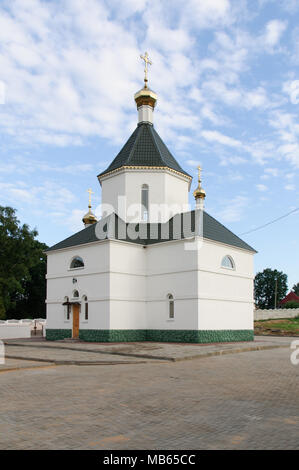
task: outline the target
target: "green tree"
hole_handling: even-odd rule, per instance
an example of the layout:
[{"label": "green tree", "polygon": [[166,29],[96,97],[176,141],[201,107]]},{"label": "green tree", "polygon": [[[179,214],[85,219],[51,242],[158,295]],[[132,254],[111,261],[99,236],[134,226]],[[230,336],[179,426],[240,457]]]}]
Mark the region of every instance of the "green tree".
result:
[{"label": "green tree", "polygon": [[299,296],[299,281],[296,285],[295,283],[292,289],[293,292],[295,292],[295,294]]},{"label": "green tree", "polygon": [[21,283],[22,287],[22,291],[17,291],[11,294],[11,298],[13,307],[12,307],[6,311],[7,318],[14,318],[18,319],[23,318],[46,318],[46,306],[45,302],[46,294],[46,282],[45,278],[46,274],[46,256],[44,251],[48,246],[35,240],[35,248],[39,254],[39,260],[29,270],[29,276],[23,279]]},{"label": "green tree", "polygon": [[268,268],[256,274],[254,282],[255,301],[259,308],[264,309],[269,309],[274,308],[275,304],[275,300],[276,280],[277,282],[277,305],[285,296],[287,292],[287,275],[279,271]]},{"label": "green tree", "polygon": [[44,302],[45,296],[45,279],[44,275],[45,271],[45,257],[42,251],[47,247],[34,238],[39,234],[36,230],[30,230],[27,224],[21,225],[16,216],[13,208],[0,206],[0,317],[5,318],[13,314],[19,318],[28,316],[29,309],[22,310],[25,306],[30,307],[34,310],[33,314],[37,313],[38,306]]}]

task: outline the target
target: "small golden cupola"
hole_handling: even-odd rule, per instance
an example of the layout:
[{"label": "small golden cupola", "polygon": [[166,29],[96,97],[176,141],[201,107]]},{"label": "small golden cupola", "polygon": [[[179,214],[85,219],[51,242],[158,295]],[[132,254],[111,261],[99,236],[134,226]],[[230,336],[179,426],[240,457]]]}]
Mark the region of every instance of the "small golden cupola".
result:
[{"label": "small golden cupola", "polygon": [[137,106],[138,114],[138,123],[153,123],[153,111],[155,107],[157,100],[157,94],[148,88],[148,65],[153,65],[149,57],[147,52],[139,57],[144,61],[145,65],[144,74],[145,72],[144,81],[144,87],[134,95],[134,98]]},{"label": "small golden cupola", "polygon": [[206,192],[204,190],[201,186],[201,168],[202,167],[198,166],[198,185],[196,189],[194,190],[193,195],[195,199],[196,203],[196,209],[200,209],[203,210],[204,208],[204,201],[206,196]]},{"label": "small golden cupola", "polygon": [[86,213],[82,219],[83,222],[85,227],[86,227],[93,224],[97,222],[97,218],[96,217],[91,210],[91,194],[93,194],[92,190],[90,189],[86,190],[89,194],[89,202],[88,207],[89,209],[87,215]]}]

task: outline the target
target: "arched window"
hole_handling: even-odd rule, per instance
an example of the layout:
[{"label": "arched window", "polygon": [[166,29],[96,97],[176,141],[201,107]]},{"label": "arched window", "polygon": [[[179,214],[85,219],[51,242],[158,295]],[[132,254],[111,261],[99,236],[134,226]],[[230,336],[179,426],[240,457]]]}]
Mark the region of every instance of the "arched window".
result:
[{"label": "arched window", "polygon": [[147,184],[143,184],[141,190],[141,215],[142,221],[148,221],[149,213],[149,188]]},{"label": "arched window", "polygon": [[76,291],[73,291],[73,298],[78,298],[79,296],[79,294],[78,290],[74,290]]},{"label": "arched window", "polygon": [[82,258],[78,256],[77,256],[73,258],[70,265],[70,269],[80,268],[84,267],[84,262]]},{"label": "arched window", "polygon": [[168,294],[167,296],[168,300],[168,311],[169,319],[174,319],[174,298],[172,294]]},{"label": "arched window", "polygon": [[82,299],[83,301],[83,308],[84,318],[87,322],[88,318],[88,299],[86,295],[84,295]]},{"label": "arched window", "polygon": [[228,255],[227,255],[222,259],[221,266],[222,267],[230,269],[234,269],[235,267],[235,265],[233,259]]},{"label": "arched window", "polygon": [[[71,306],[72,305],[68,304],[64,306],[64,310],[65,320],[69,321],[70,320]],[[67,302],[69,302],[69,297],[65,296],[67,297],[64,297],[64,303]]]}]

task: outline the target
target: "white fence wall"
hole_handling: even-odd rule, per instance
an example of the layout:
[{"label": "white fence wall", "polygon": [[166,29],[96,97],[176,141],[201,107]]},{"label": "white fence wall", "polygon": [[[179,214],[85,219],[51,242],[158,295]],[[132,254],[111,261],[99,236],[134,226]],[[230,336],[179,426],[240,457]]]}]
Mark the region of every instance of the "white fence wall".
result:
[{"label": "white fence wall", "polygon": [[285,308],[287,309],[258,309],[254,311],[254,320],[260,320],[288,318],[293,318],[299,316],[299,308],[295,309],[289,308]]},{"label": "white fence wall", "polygon": [[17,324],[0,324],[0,339],[4,339],[27,338],[31,337],[31,325]]},{"label": "white fence wall", "polygon": [[35,326],[37,330],[42,330],[44,336],[45,332],[46,319],[38,319],[34,320],[30,319],[24,319],[22,320],[8,320],[4,321],[0,320],[0,340],[4,339],[8,339],[27,338],[31,337]]}]

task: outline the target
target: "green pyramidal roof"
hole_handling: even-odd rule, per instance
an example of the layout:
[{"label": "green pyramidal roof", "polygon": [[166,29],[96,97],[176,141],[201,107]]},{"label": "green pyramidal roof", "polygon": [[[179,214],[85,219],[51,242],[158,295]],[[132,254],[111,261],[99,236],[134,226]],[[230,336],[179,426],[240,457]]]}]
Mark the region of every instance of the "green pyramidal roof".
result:
[{"label": "green pyramidal roof", "polygon": [[[189,236],[192,231],[195,236],[199,222],[195,216],[195,210],[189,212],[178,214],[164,224],[158,223],[139,224],[146,227],[145,232],[143,229],[143,235],[146,234],[146,238],[135,237],[131,238],[127,229],[128,224],[126,223],[115,214],[112,214],[98,221],[97,224],[93,224],[72,235],[66,239],[47,249],[46,252],[72,247],[99,241],[97,234],[104,233],[104,239],[120,239],[119,234],[125,234],[125,240],[132,243],[141,244],[145,246],[172,240],[178,240],[177,236],[174,236],[173,227],[174,218],[179,218],[181,221],[180,227],[184,229],[179,239],[183,239]],[[208,214],[203,211],[202,232],[203,238],[246,250],[252,252],[256,252],[253,248]],[[117,228],[115,234],[109,233],[108,226],[114,216]],[[156,234],[156,238],[151,238]],[[123,228],[119,231],[118,232],[118,228]],[[97,226],[99,227],[98,233]],[[138,224],[138,230],[140,229]]]},{"label": "green pyramidal roof", "polygon": [[124,146],[106,170],[98,175],[100,177],[112,171],[120,168],[124,166],[133,166],[163,167],[171,169],[189,177],[191,176],[184,171],[170,152],[154,128],[152,124],[146,123],[140,123],[137,127]]}]

